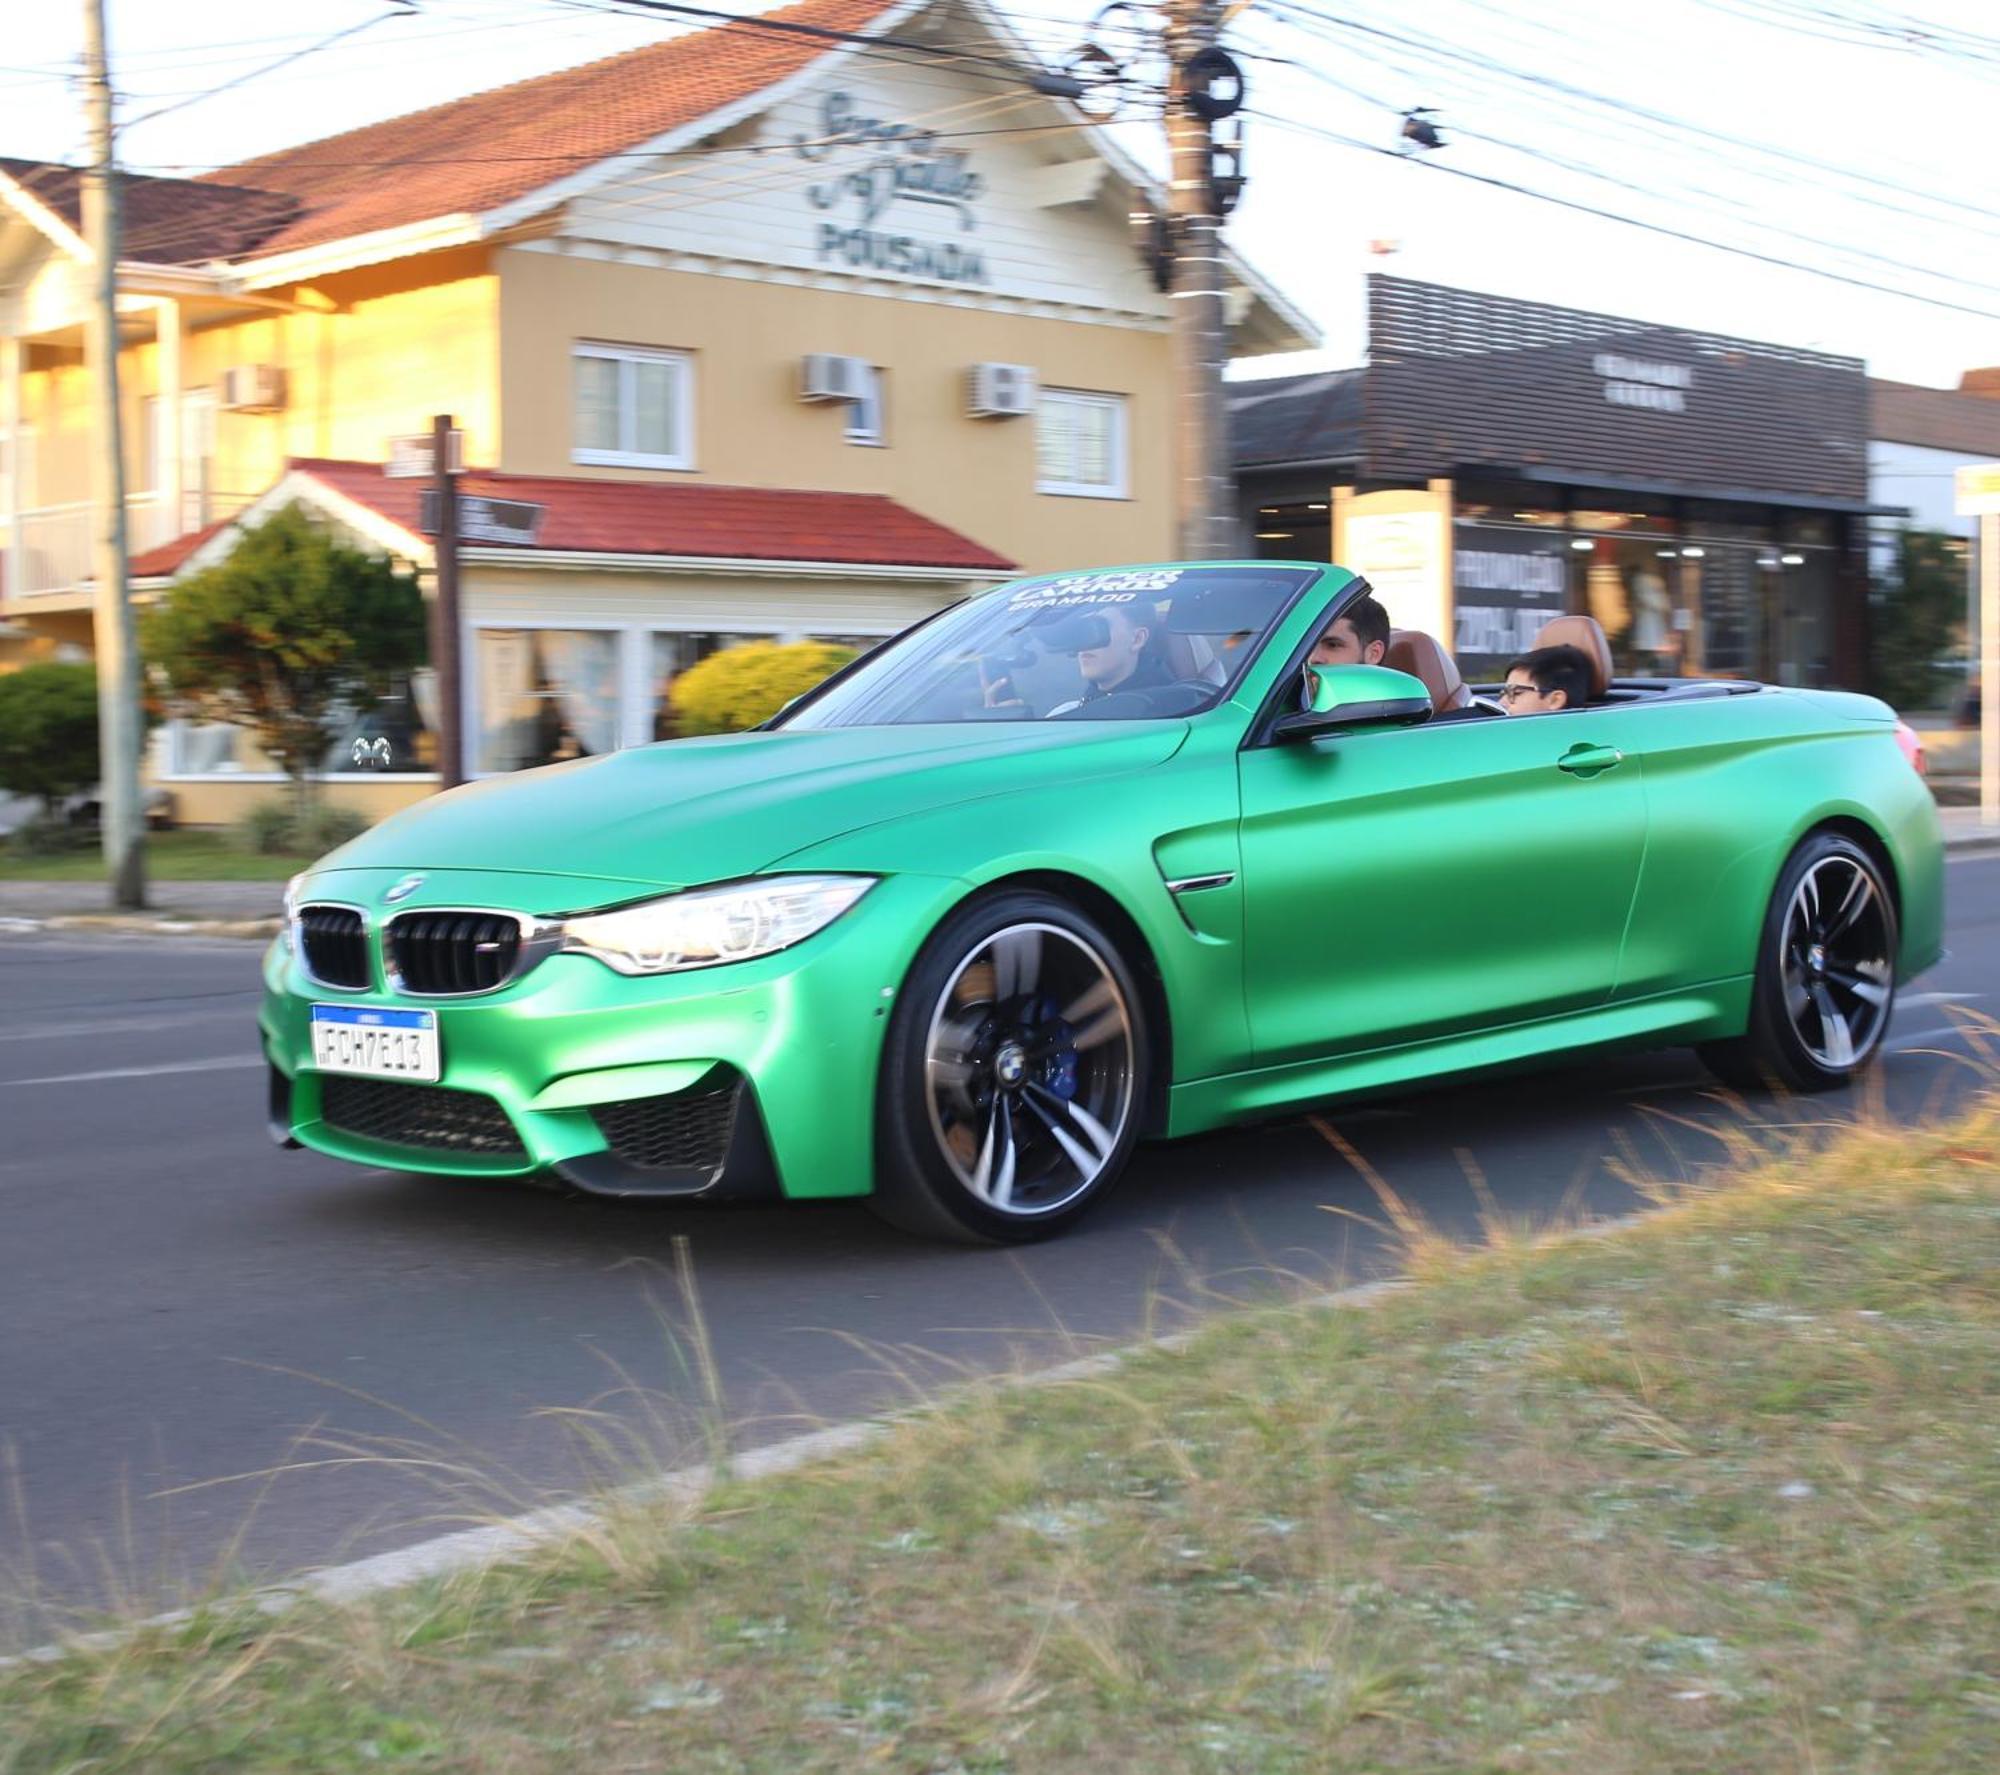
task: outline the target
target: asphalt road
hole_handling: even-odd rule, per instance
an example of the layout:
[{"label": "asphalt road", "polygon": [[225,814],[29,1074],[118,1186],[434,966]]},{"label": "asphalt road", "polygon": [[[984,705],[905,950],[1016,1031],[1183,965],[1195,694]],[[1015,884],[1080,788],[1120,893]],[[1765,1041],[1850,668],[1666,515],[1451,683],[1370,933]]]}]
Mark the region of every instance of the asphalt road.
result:
[{"label": "asphalt road", "polygon": [[[177,1598],[219,1572],[265,1576],[415,1541],[476,1516],[528,1507],[594,1476],[694,1457],[706,1423],[703,1351],[675,1255],[682,1250],[738,1444],[769,1439],[905,1398],[969,1370],[1050,1361],[1303,1278],[1321,1286],[1378,1273],[1394,1260],[1370,1186],[1302,1121],[1146,1150],[1120,1191],[1071,1237],[1016,1253],[933,1248],[902,1239],[851,1203],[699,1210],[577,1202],[527,1189],[416,1179],[273,1149],[266,1140],[253,1032],[258,948],[244,942],[0,935],[0,1638],[46,1631],[58,1609],[81,1600]],[[1503,1083],[1434,1090],[1336,1118],[1365,1160],[1437,1226],[1475,1233],[1480,1213],[1466,1154],[1505,1215],[1523,1220],[1635,1205],[1618,1167],[1670,1179],[1715,1157],[1716,1141],[1687,1123],[1721,1114],[1689,1053],[1606,1060]],[[2000,1013],[2000,858],[1950,866],[1949,960],[1905,994],[1871,1098],[1902,1119],[1934,1117],[1974,1076],[1954,1009]]]}]

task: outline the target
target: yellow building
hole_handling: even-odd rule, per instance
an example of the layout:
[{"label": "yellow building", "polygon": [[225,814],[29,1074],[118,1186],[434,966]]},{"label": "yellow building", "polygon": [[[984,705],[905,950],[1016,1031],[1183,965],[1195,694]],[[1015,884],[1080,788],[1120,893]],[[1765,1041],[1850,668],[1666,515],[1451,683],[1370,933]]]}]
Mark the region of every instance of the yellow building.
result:
[{"label": "yellow building", "polygon": [[[652,738],[665,683],[691,658],[745,636],[883,636],[1002,573],[1171,555],[1173,459],[1167,305],[1130,241],[1130,216],[1159,195],[1103,132],[1065,101],[1032,90],[1033,57],[979,0],[807,0],[807,4],[443,105],[190,180],[126,180],[121,369],[135,583],[143,598],[225,553],[243,525],[296,497],[352,536],[430,568],[414,483],[384,476],[390,444],[449,412],[463,430],[468,490],[539,507],[531,539],[472,541],[462,551],[467,767],[477,773],[534,763],[558,729],[593,749]],[[0,159],[0,665],[89,650],[88,381],[82,323],[89,281],[73,168]],[[275,780],[236,732],[171,725],[158,735],[150,767],[191,821],[231,819]],[[370,728],[393,739],[388,772],[353,770],[346,737],[328,758],[336,797],[378,813],[427,791],[432,690],[424,672]],[[1229,309],[1238,355],[1315,345],[1309,322],[1234,259]]]}]

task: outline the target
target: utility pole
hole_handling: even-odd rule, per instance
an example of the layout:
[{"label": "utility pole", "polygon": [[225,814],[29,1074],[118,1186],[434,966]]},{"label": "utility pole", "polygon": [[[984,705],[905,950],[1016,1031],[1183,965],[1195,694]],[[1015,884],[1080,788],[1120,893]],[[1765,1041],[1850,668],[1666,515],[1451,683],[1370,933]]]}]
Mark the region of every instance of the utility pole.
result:
[{"label": "utility pole", "polygon": [[438,697],[438,765],[441,788],[449,789],[464,782],[461,688],[458,543],[459,524],[455,465],[452,460],[453,422],[451,415],[434,416],[432,439],[433,471],[438,525],[434,541],[435,584],[431,616],[431,652]]},{"label": "utility pole", "polygon": [[125,483],[119,403],[117,289],[120,226],[114,154],[113,97],[107,64],[103,0],[83,0],[86,104],[90,161],[82,186],[82,217],[95,282],[85,335],[94,406],[93,465],[95,583],[94,635],[98,680],[101,837],[112,906],[137,910],[145,905],[145,865],[139,773],[141,735],[136,629],[128,594]]},{"label": "utility pole", "polygon": [[1221,224],[1241,190],[1240,125],[1225,140],[1218,129],[1241,109],[1243,84],[1240,70],[1217,44],[1224,16],[1221,0],[1165,0],[1163,36],[1170,68],[1165,116],[1170,162],[1166,240],[1172,259],[1168,289],[1174,377],[1178,549],[1183,559],[1224,559],[1240,552],[1223,383],[1228,354]]}]

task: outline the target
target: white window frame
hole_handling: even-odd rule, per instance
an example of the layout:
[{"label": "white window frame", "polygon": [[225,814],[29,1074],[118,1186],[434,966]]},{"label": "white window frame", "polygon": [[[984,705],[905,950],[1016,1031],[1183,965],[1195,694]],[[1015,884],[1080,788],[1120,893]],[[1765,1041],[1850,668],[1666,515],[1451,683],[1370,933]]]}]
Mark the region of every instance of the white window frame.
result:
[{"label": "white window frame", "polygon": [[865,394],[847,404],[847,415],[844,436],[849,444],[866,447],[887,447],[886,379],[881,368],[871,363],[864,363],[868,387]]},{"label": "white window frame", "polygon": [[[584,465],[643,467],[677,470],[694,470],[693,431],[695,387],[693,354],[665,348],[583,341],[572,345],[570,401],[573,463]],[[620,447],[609,449],[577,446],[575,363],[584,358],[607,360],[621,365],[617,409]],[[642,363],[663,363],[675,367],[674,448],[670,453],[647,452],[635,448],[636,403],[630,366]]]},{"label": "white window frame", "polygon": [[[1118,499],[1129,498],[1129,403],[1127,395],[1109,392],[1046,387],[1038,391],[1036,425],[1051,406],[1066,405],[1109,409],[1114,415],[1111,455],[1112,478],[1105,484],[1044,480],[1037,471],[1036,492],[1043,494],[1071,497]],[[1040,438],[1038,432],[1035,441],[1039,458]]]}]

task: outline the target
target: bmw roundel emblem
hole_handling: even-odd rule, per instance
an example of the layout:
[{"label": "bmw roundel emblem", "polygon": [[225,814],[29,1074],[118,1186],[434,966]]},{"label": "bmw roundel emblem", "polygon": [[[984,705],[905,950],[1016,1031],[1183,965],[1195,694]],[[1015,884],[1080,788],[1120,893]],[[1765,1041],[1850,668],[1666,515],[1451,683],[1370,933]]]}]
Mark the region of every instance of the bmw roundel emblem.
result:
[{"label": "bmw roundel emblem", "polygon": [[419,874],[412,874],[403,878],[389,888],[383,896],[385,903],[396,904],[409,897],[423,885],[424,877]]}]

